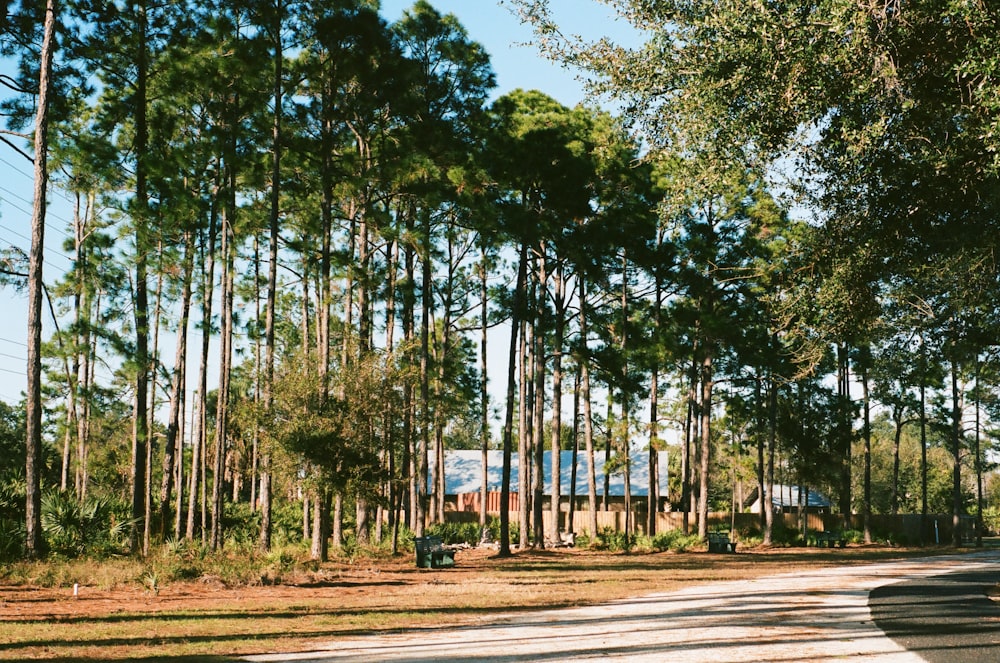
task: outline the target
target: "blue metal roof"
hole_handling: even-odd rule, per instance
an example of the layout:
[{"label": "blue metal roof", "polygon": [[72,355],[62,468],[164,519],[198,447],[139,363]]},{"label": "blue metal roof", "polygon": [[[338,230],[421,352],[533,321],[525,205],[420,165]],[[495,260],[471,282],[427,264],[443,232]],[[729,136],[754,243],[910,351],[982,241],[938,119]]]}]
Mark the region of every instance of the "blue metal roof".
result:
[{"label": "blue metal roof", "polygon": [[[482,452],[477,450],[446,450],[445,455],[445,476],[446,494],[477,493],[481,488]],[[649,471],[648,450],[638,450],[630,453],[630,493],[634,496],[648,496]],[[501,488],[503,453],[498,450],[487,451],[487,473],[489,490],[498,492]],[[560,451],[560,494],[569,495],[572,467],[572,451]],[[577,460],[576,495],[587,495],[587,465],[586,456],[581,450]],[[598,495],[604,495],[604,451],[598,451],[594,459]],[[610,475],[609,496],[624,496],[624,474],[619,472]],[[660,495],[665,495],[667,484],[667,453],[661,452],[658,457]],[[545,495],[551,494],[551,451],[544,451],[544,465]],[[512,453],[511,492],[518,492],[519,461],[518,453]],[[435,467],[432,460],[430,467]]]}]

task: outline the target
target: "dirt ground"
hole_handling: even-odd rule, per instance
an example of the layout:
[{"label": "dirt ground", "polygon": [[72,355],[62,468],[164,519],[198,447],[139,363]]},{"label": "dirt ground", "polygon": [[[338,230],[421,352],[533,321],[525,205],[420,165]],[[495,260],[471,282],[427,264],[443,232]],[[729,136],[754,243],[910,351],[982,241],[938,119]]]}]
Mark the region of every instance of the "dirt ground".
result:
[{"label": "dirt ground", "polygon": [[217,578],[205,577],[193,581],[172,582],[154,590],[133,584],[106,588],[83,583],[74,591],[73,587],[0,586],[0,659],[119,660],[138,658],[204,659],[271,651],[304,651],[334,637],[393,632],[407,628],[480,623],[501,613],[516,614],[551,608],[570,608],[709,583],[738,580],[794,570],[860,564],[924,553],[899,549],[763,549],[735,554],[680,553],[623,554],[567,549],[523,552],[501,560],[492,549],[459,550],[454,569],[417,569],[411,555],[388,560],[342,560],[325,565],[317,571],[283,579],[285,584],[228,587]]},{"label": "dirt ground", "polygon": [[[697,553],[679,555],[668,553],[629,555],[572,549],[524,552],[507,560],[496,559],[496,552],[488,548],[470,548],[458,551],[456,567],[440,570],[417,569],[410,556],[366,561],[332,562],[318,572],[289,578],[282,584],[228,587],[217,578],[205,577],[191,581],[175,581],[153,590],[136,585],[122,585],[109,589],[83,584],[75,592],[71,587],[0,586],[0,622],[72,619],[83,619],[119,613],[142,613],[181,610],[194,612],[228,608],[239,603],[267,604],[329,599],[334,592],[339,602],[361,606],[366,603],[385,604],[388,597],[427,592],[429,586],[482,584],[484,575],[498,574],[519,585],[519,576],[559,572],[559,567],[568,566],[577,573],[598,572],[614,566],[619,571],[639,570],[653,573],[662,568],[682,568],[705,562]],[[793,555],[786,549],[760,549],[753,552],[754,561],[763,563],[763,558],[783,557],[794,563],[809,565],[809,556],[821,564],[828,556],[815,549],[798,549]],[[670,579],[646,576],[642,581],[647,589],[664,589],[664,585],[687,584],[699,580],[687,576]],[[747,562],[746,554],[730,558],[713,556],[715,569],[723,576],[737,571],[730,562]],[[619,576],[618,583],[629,583],[628,573]],[[580,582],[593,583],[592,579],[583,578]],[[588,602],[582,595],[579,603]]]}]

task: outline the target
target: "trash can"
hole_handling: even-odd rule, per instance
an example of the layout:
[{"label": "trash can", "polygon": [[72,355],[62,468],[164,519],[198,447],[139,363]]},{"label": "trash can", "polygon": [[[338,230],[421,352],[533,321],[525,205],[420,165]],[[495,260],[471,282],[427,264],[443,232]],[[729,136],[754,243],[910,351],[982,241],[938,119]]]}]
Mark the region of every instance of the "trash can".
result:
[{"label": "trash can", "polygon": [[432,549],[431,537],[415,537],[414,541],[416,558],[416,568],[432,568],[432,560],[431,547]]}]

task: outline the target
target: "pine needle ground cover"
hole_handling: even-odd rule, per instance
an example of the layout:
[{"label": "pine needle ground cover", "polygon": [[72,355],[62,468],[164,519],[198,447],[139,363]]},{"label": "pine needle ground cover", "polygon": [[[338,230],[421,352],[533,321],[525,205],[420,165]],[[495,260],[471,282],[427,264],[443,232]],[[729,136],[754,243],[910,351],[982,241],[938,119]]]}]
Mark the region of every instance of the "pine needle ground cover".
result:
[{"label": "pine needle ground cover", "polygon": [[[569,549],[524,552],[499,560],[491,550],[473,549],[458,551],[456,567],[443,570],[417,569],[411,554],[387,559],[345,559],[285,574],[280,584],[232,585],[216,575],[160,584],[149,573],[127,582],[116,581],[115,563],[122,578],[135,573],[135,562],[109,562],[57,573],[42,564],[32,567],[34,579],[23,568],[16,579],[0,580],[0,660],[42,659],[64,661],[107,660],[229,660],[236,655],[266,652],[307,650],[342,635],[476,622],[522,611],[582,605],[680,588],[694,584],[749,578],[823,566],[860,564],[931,554],[927,549],[853,547],[835,551],[797,548],[759,549],[732,555],[710,555],[703,552],[632,554]],[[96,580],[80,582],[82,573]]]}]

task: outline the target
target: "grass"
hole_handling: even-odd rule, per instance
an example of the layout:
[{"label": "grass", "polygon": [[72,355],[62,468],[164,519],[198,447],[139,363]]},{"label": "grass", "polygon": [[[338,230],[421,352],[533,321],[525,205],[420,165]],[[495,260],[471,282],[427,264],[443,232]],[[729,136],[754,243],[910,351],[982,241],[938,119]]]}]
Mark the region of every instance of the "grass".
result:
[{"label": "grass", "polygon": [[[284,574],[284,584],[231,585],[214,576],[159,584],[152,590],[130,560],[99,564],[84,562],[75,572],[71,564],[58,564],[48,577],[37,565],[33,575],[43,583],[31,582],[31,573],[6,575],[7,583],[0,585],[0,659],[75,661],[112,660],[229,660],[241,654],[310,650],[345,635],[466,623],[522,611],[583,605],[710,582],[742,579],[832,565],[855,565],[954,550],[851,547],[845,550],[761,549],[735,555],[710,555],[702,552],[629,554],[574,550],[527,551],[502,560],[483,550],[458,551],[456,568],[444,570],[416,569],[411,555],[378,559],[345,559]],[[80,596],[72,597],[71,581],[81,583]],[[8,584],[20,576],[26,584]]]}]

